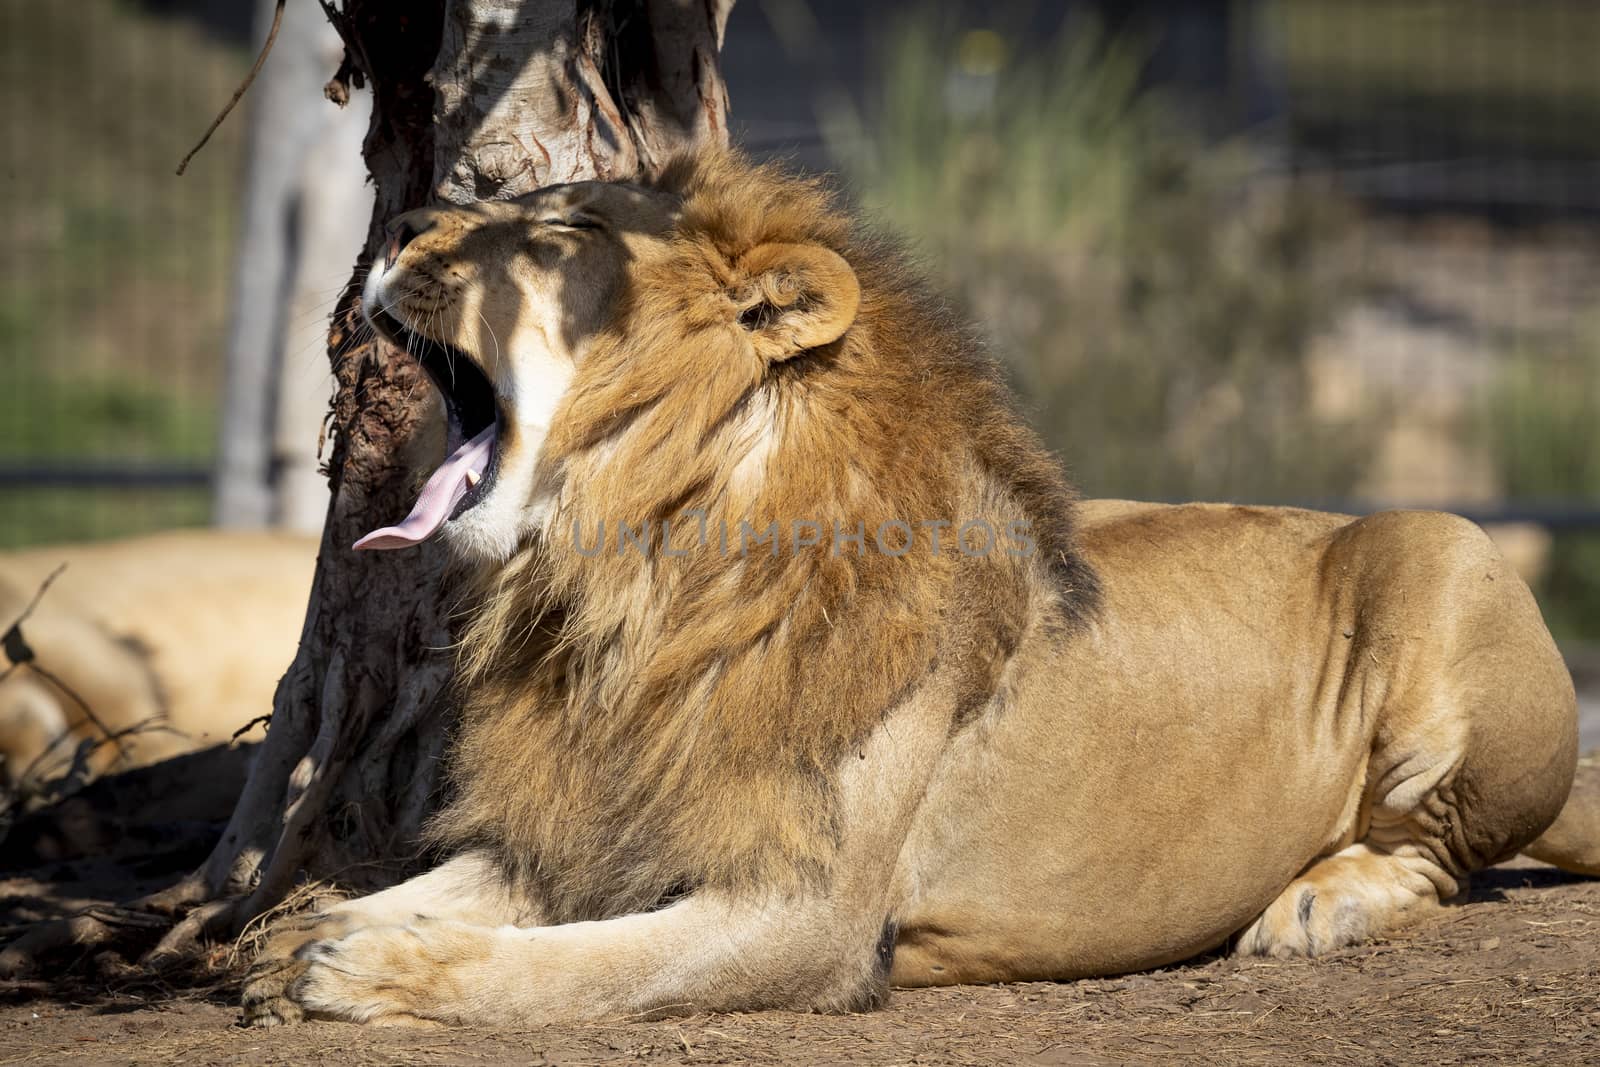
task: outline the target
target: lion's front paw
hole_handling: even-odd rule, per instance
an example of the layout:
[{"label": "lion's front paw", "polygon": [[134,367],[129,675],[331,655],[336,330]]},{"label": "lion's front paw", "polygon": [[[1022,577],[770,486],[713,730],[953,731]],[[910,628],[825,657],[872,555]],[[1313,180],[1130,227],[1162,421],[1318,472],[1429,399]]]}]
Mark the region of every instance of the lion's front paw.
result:
[{"label": "lion's front paw", "polygon": [[275,923],[245,977],[245,985],[240,1002],[245,1010],[245,1024],[254,1027],[273,1027],[302,1021],[306,1015],[290,994],[290,987],[306,970],[306,962],[299,957],[301,950],[316,942],[345,936],[355,929],[355,920],[344,912],[315,912],[297,915]]},{"label": "lion's front paw", "polygon": [[296,1023],[303,1019],[303,1010],[288,996],[288,987],[306,970],[303,962],[291,958],[258,961],[250,970],[245,980],[242,995],[243,1020],[246,1026],[267,1027]]},{"label": "lion's front paw", "polygon": [[460,1015],[462,967],[484,958],[488,951],[488,931],[461,923],[420,919],[403,926],[369,926],[336,940],[322,941],[304,947],[298,954],[306,969],[291,985],[287,994],[311,1015],[385,1025],[413,1025],[456,1021]]},{"label": "lion's front paw", "polygon": [[304,947],[323,939],[347,935],[354,924],[343,915],[313,914],[295,917],[276,924],[245,977],[241,997],[245,1025],[265,1027],[295,1023],[304,1019],[304,1012],[289,994],[289,988],[305,971],[308,964],[297,956]]}]

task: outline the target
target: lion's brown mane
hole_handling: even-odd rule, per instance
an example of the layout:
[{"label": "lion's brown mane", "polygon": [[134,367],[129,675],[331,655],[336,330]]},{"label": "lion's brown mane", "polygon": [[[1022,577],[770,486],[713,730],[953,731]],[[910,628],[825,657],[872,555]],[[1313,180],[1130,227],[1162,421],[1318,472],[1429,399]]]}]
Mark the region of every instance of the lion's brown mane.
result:
[{"label": "lion's brown mane", "polygon": [[[516,876],[535,881],[555,921],[598,918],[649,908],[688,886],[791,885],[828,867],[836,834],[830,782],[839,763],[935,663],[960,663],[971,712],[999,698],[997,670],[1030,615],[1071,627],[1094,603],[1094,579],[1073,548],[1073,499],[1055,464],[1015,412],[999,371],[971,330],[925,287],[902,250],[856,223],[821,184],[721,153],[678,160],[653,187],[682,201],[675,230],[633,265],[609,327],[591,343],[544,447],[561,505],[544,538],[529,542],[476,592],[461,649],[462,728],[453,762],[454,796],[433,831],[446,844],[491,846]],[[862,294],[855,324],[837,341],[778,364],[757,359],[740,324],[741,256],[767,242],[820,245],[843,256],[856,273]],[[898,558],[875,551],[872,532],[889,519],[1027,522],[1036,549],[1025,559],[999,549],[977,557],[952,551],[953,525],[937,554],[919,530],[913,550]],[[715,531],[778,522],[785,539],[793,519],[865,525],[867,551],[722,552]],[[682,559],[651,553],[577,550],[619,522],[697,526],[691,510],[704,510],[710,538]],[[1048,575],[1049,604],[1028,589],[1027,569]]]}]

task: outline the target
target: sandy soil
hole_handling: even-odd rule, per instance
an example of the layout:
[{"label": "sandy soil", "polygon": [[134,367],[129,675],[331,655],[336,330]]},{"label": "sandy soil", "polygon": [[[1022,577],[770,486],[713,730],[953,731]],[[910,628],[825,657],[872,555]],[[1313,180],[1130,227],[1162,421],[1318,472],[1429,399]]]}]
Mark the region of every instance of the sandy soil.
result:
[{"label": "sandy soil", "polygon": [[1479,875],[1469,901],[1408,935],[1312,961],[1208,959],[1150,974],[1068,983],[897,992],[886,1010],[856,1017],[772,1013],[535,1029],[519,1032],[378,1030],[325,1022],[272,1031],[242,1030],[227,987],[203,994],[112,988],[70,998],[38,994],[39,986],[13,986],[0,1013],[0,1064],[335,1064],[339,1067],[409,1063],[481,1064],[762,1063],[799,1064],[1099,1064],[1180,1060],[1237,1064],[1329,1063],[1600,1062],[1600,880],[1577,879],[1527,860]]}]

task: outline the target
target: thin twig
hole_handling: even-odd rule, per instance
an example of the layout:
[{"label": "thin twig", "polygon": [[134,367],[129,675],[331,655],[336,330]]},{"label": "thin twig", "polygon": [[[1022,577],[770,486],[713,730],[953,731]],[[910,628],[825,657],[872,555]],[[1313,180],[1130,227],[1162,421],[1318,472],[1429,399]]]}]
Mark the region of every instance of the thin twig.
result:
[{"label": "thin twig", "polygon": [[167,725],[158,717],[152,717],[138,722],[118,731],[108,733],[105,739],[98,740],[87,738],[80,741],[73,755],[71,765],[59,777],[42,783],[43,768],[58,747],[74,737],[70,731],[58,734],[24,769],[18,780],[24,783],[42,782],[37,786],[28,788],[28,794],[49,800],[60,799],[74,784],[74,778],[86,778],[88,772],[87,761],[94,751],[106,743],[118,743],[122,738],[149,732],[160,732],[183,738],[189,737]]},{"label": "thin twig", "polygon": [[[26,783],[37,779],[35,772],[45,765],[56,749],[74,737],[69,730],[63,730],[48,742],[45,748],[34,757],[23,771],[19,778],[19,782]],[[72,774],[70,765],[66,775]],[[30,790],[31,793],[39,790]]]},{"label": "thin twig", "polygon": [[113,731],[98,717],[85,699],[74,689],[58,676],[40,665],[36,661],[30,664],[31,669],[40,675],[70,697],[77,703],[90,723],[115,745],[120,759],[127,759],[128,753],[121,739],[121,733]]},{"label": "thin twig", "polygon": [[272,713],[267,713],[254,718],[233,732],[230,738],[230,743],[237,740],[257,725],[265,724],[270,725],[272,717]]},{"label": "thin twig", "polygon": [[20,626],[29,619],[50,587],[67,568],[67,562],[62,562],[43,581],[26,607],[7,629],[0,639],[10,664],[5,674],[21,664],[31,662],[34,657],[32,651],[22,638]]},{"label": "thin twig", "polygon": [[[121,758],[126,758],[127,752],[119,734],[113,731],[102,722],[84,698],[58,676],[39,664],[36,654],[26,641],[21,629],[23,623],[28,620],[52,585],[67,568],[67,562],[59,565],[43,580],[30,602],[4,633],[0,640],[10,664],[0,677],[2,681],[17,668],[24,665],[47,680],[78,704],[91,724],[115,745]],[[40,756],[49,752],[55,746],[53,741]]]},{"label": "thin twig", "polygon": [[253,83],[272,48],[281,26],[286,0],[277,0],[272,24],[266,40],[251,69],[235,91],[231,99],[216,116],[194,147],[183,157],[176,170],[177,176],[182,176],[191,160],[206,144],[212,135],[236,106]]}]

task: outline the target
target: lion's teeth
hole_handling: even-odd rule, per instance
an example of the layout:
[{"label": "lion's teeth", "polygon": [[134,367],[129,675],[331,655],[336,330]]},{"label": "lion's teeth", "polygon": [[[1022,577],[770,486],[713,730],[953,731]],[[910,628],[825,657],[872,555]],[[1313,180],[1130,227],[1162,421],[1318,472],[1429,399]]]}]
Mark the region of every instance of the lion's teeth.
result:
[{"label": "lion's teeth", "polygon": [[475,487],[481,479],[481,474],[477,471],[469,469],[466,473],[466,479],[469,487]]}]

